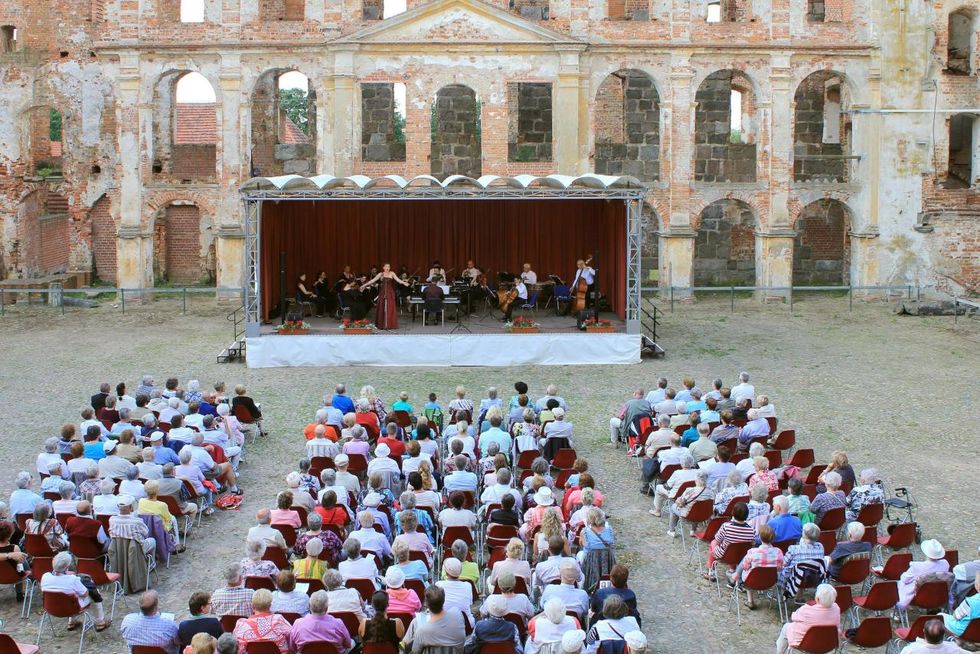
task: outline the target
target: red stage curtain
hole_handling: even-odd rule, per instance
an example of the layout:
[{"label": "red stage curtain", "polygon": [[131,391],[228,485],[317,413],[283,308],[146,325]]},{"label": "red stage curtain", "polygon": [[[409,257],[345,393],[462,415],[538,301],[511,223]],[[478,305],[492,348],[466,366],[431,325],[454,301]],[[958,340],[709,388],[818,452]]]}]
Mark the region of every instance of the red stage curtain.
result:
[{"label": "red stage curtain", "polygon": [[438,259],[452,276],[459,274],[468,258],[492,275],[494,282],[499,271],[520,272],[523,262],[530,262],[540,281],[555,273],[569,284],[574,276],[576,260],[598,252],[600,290],[623,319],[625,312],[625,204],[621,201],[591,200],[351,200],[263,202],[261,216],[261,294],[264,319],[279,303],[279,254],[286,253],[286,294],[293,296],[298,275],[306,272],[309,289],[320,271],[325,271],[333,283],[348,263],[356,273],[388,261],[396,271],[404,264],[410,272],[426,273],[432,261]]}]

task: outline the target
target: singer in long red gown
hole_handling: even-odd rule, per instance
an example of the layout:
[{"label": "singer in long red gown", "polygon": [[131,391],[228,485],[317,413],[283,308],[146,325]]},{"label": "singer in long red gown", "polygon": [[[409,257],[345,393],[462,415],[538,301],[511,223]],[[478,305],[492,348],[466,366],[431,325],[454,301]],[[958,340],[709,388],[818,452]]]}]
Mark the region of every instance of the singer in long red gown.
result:
[{"label": "singer in long red gown", "polygon": [[364,285],[369,286],[380,282],[379,293],[376,310],[376,327],[381,330],[398,329],[397,304],[395,289],[396,282],[408,287],[409,283],[402,280],[391,270],[390,264],[385,263],[380,273]]}]

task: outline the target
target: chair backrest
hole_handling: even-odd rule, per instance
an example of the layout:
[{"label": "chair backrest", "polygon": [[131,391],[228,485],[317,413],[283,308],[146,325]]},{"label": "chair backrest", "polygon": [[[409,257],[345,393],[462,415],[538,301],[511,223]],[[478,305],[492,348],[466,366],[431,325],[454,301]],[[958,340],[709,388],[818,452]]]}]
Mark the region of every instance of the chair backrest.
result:
[{"label": "chair backrest", "polygon": [[901,523],[890,527],[890,532],[885,540],[883,544],[893,549],[903,549],[911,546],[915,539],[916,531],[916,522],[909,522],[907,523]]},{"label": "chair backrest", "polygon": [[405,428],[411,426],[412,422],[412,415],[408,411],[400,410],[392,412],[396,419],[397,423],[400,427]]},{"label": "chair backrest", "polygon": [[398,654],[398,650],[392,642],[370,642],[362,644],[362,654]]},{"label": "chair backrest", "polygon": [[300,613],[287,612],[277,611],[278,614],[282,615],[284,619],[292,625],[295,621],[302,617]]},{"label": "chair backrest", "polygon": [[356,474],[367,470],[368,463],[366,458],[363,454],[352,453],[348,455],[349,460],[348,471],[352,474]]},{"label": "chair backrest", "polygon": [[735,542],[729,544],[726,548],[723,556],[717,559],[718,562],[727,564],[731,567],[735,566],[744,558],[748,551],[754,546],[754,542]]},{"label": "chair backrest", "polygon": [[556,453],[551,463],[553,467],[560,469],[569,469],[573,466],[577,456],[576,450],[572,448],[561,448]]},{"label": "chair backrest", "polygon": [[183,517],[184,513],[179,503],[174,496],[167,495],[158,496],[158,499],[164,502],[167,506],[170,513],[175,517]]},{"label": "chair backrest", "polygon": [[45,536],[38,534],[27,534],[25,537],[25,550],[31,557],[53,558],[55,553],[51,548]]},{"label": "chair backrest", "polygon": [[868,554],[851,556],[846,560],[839,570],[836,578],[839,583],[849,585],[855,585],[864,582],[870,574],[870,557]]},{"label": "chair backrest", "polygon": [[280,650],[275,641],[262,639],[249,642],[244,650],[245,654],[280,654]]},{"label": "chair backrest", "polygon": [[267,547],[261,559],[273,562],[281,570],[290,568],[286,554],[283,551],[280,547],[272,545]]},{"label": "chair backrest", "polygon": [[710,519],[713,512],[713,500],[709,499],[698,500],[691,504],[686,517],[686,521],[696,524]]},{"label": "chair backrest", "polygon": [[876,648],[885,646],[892,638],[891,618],[884,616],[873,616],[864,618],[858,626],[856,632],[848,638],[848,642],[863,648]]},{"label": "chair backrest", "polygon": [[871,585],[867,595],[864,600],[864,608],[868,610],[881,611],[887,611],[893,608],[897,603],[899,599],[897,581],[884,580]]},{"label": "chair backrest", "polygon": [[22,531],[26,529],[27,520],[32,518],[33,513],[17,513],[14,517],[17,525]]},{"label": "chair backrest", "polygon": [[517,613],[510,612],[505,615],[505,619],[509,622],[514,625],[518,632],[519,637],[522,642],[527,638],[527,625],[523,616]]},{"label": "chair backrest", "polygon": [[781,430],[774,440],[772,446],[774,449],[782,451],[788,450],[794,446],[796,442],[795,429]]},{"label": "chair backrest", "polygon": [[[814,484],[818,483],[819,477],[826,469],[827,465],[822,464],[818,465],[813,465],[810,469],[804,481],[805,484]],[[794,461],[800,453],[805,450],[797,450],[793,457]],[[802,465],[797,467],[803,467]]]},{"label": "chair backrest", "polygon": [[846,522],[846,513],[844,507],[839,507],[827,510],[821,518],[819,525],[822,530],[835,530],[840,528]]},{"label": "chair backrest", "polygon": [[963,633],[957,638],[968,643],[975,644],[980,643],[980,618],[975,618],[969,622]]},{"label": "chair backrest", "polygon": [[934,610],[943,608],[947,605],[948,599],[948,584],[944,581],[930,581],[919,586],[910,604],[924,610]]},{"label": "chair backrest", "polygon": [[77,595],[53,591],[42,591],[43,607],[46,613],[53,617],[60,618],[68,618],[79,614],[82,610]]},{"label": "chair backrest", "polygon": [[299,649],[300,654],[340,654],[335,644],[327,641],[311,641],[304,644],[300,650]]},{"label": "chair backrest", "polygon": [[249,408],[243,404],[236,404],[233,408],[233,412],[236,419],[243,424],[250,424],[254,422],[254,418]]},{"label": "chair backrest", "polygon": [[714,537],[720,528],[728,520],[722,516],[718,516],[713,518],[712,518],[704,530],[698,535],[698,539],[709,543]]},{"label": "chair backrest", "polygon": [[750,495],[743,495],[734,498],[729,502],[725,510],[721,515],[724,517],[732,517],[734,509],[738,504],[743,503],[747,504],[750,500]]},{"label": "chair backrest", "polygon": [[742,581],[741,585],[747,589],[752,590],[766,590],[771,588],[776,585],[778,577],[778,569],[774,566],[760,566],[752,568]]},{"label": "chair backrest", "polygon": [[270,526],[282,534],[287,545],[291,547],[295,544],[297,537],[296,529],[292,525],[282,524],[273,524]]},{"label": "chair backrest", "polygon": [[484,643],[479,650],[480,654],[514,654],[515,651],[513,639],[508,641],[490,642]]},{"label": "chair backrest", "polygon": [[352,638],[356,637],[359,629],[359,620],[356,614],[348,611],[342,612],[329,612],[332,616],[342,621],[347,629]]},{"label": "chair backrest", "polygon": [[815,460],[815,454],[813,448],[803,448],[795,451],[789,462],[790,464],[800,468],[807,468],[813,465]]},{"label": "chair backrest", "polygon": [[522,469],[530,469],[531,466],[534,460],[540,456],[540,452],[536,450],[526,450],[520,454],[517,462],[516,467]]},{"label": "chair backrest", "polygon": [[825,554],[832,551],[836,545],[837,541],[837,535],[835,530],[824,530],[820,532],[819,542],[823,545]]},{"label": "chair backrest", "polygon": [[472,532],[467,527],[461,526],[451,526],[445,528],[442,534],[442,543],[447,546],[451,546],[456,539],[462,540],[471,546],[474,545],[474,540]]},{"label": "chair backrest", "polygon": [[77,535],[70,537],[69,549],[78,559],[95,559],[99,557],[103,554],[103,548],[96,537],[87,537]]},{"label": "chair backrest", "polygon": [[864,505],[855,519],[867,527],[875,527],[883,519],[884,507],[883,503],[877,503]]},{"label": "chair backrest", "polygon": [[247,619],[247,616],[233,615],[229,614],[220,616],[220,621],[223,631],[227,633],[232,633],[239,619]]},{"label": "chair backrest", "polygon": [[[131,654],[169,654],[167,650],[158,646],[136,645],[131,645],[130,650]],[[13,651],[16,654],[16,650]]]},{"label": "chair backrest", "polygon": [[413,591],[418,597],[420,601],[424,604],[424,596],[426,585],[422,580],[411,578],[405,580],[404,584],[405,588]]},{"label": "chair backrest", "polygon": [[900,578],[901,574],[907,570],[913,559],[911,552],[896,552],[889,557],[885,563],[882,570],[876,576],[888,580],[896,581]]},{"label": "chair backrest", "polygon": [[245,587],[253,590],[266,589],[273,593],[276,589],[275,584],[270,577],[266,576],[252,575],[246,575],[244,583]]},{"label": "chair backrest", "polygon": [[364,578],[352,578],[346,580],[345,585],[348,588],[356,589],[364,602],[369,602],[375,590],[374,582],[370,579]]},{"label": "chair backrest", "polygon": [[830,625],[810,626],[804,634],[800,643],[794,649],[810,654],[828,654],[836,650],[839,644],[837,627]]},{"label": "chair backrest", "polygon": [[[304,583],[308,585],[307,591],[307,595],[310,596],[315,592],[319,590],[325,590],[321,579],[313,578],[301,578],[303,577],[295,579],[297,583]],[[331,565],[330,567],[335,567]]]},{"label": "chair backrest", "polygon": [[948,563],[951,571],[959,562],[958,550],[952,549],[946,549],[944,558]]}]

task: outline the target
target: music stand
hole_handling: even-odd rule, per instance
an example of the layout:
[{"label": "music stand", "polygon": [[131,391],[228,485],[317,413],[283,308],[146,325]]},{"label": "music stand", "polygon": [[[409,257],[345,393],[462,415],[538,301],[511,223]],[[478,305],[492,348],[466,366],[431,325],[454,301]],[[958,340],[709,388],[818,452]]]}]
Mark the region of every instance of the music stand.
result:
[{"label": "music stand", "polygon": [[497,297],[493,290],[488,286],[482,286],[485,303],[486,313],[481,318],[481,319],[489,318],[494,319],[493,312],[493,307],[492,300],[497,298]]},{"label": "music stand", "polygon": [[[468,333],[473,333],[463,322],[463,313],[462,309],[463,307],[462,302],[456,305],[456,319],[457,325],[449,332],[452,334],[464,331]],[[469,320],[469,313],[466,313],[466,319]]]}]

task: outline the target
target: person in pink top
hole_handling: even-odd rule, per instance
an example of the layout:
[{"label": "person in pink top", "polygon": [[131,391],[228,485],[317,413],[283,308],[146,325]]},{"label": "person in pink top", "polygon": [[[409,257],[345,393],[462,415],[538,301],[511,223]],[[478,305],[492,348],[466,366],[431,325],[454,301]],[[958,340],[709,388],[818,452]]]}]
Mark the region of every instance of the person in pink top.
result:
[{"label": "person in pink top", "polygon": [[363,426],[359,425],[353,425],[350,430],[352,436],[351,440],[344,444],[343,449],[343,453],[348,455],[355,454],[361,455],[367,457],[370,451],[370,447],[367,433]]},{"label": "person in pink top", "polygon": [[420,599],[414,591],[404,588],[405,576],[402,570],[396,566],[392,566],[387,569],[384,579],[388,597],[388,612],[393,613],[405,613],[415,615],[421,607]]},{"label": "person in pink top", "polygon": [[776,643],[776,654],[785,654],[792,647],[798,646],[809,628],[815,626],[830,625],[840,630],[840,608],[836,603],[837,593],[833,586],[826,584],[820,584],[816,590],[815,595],[816,603],[812,605],[803,605],[792,614],[790,622],[783,625]]},{"label": "person in pink top", "polygon": [[302,522],[298,512],[292,509],[294,498],[292,491],[283,491],[278,494],[277,499],[277,508],[270,511],[270,524],[275,525],[290,525],[297,529],[303,527]]},{"label": "person in pink top", "polygon": [[949,563],[944,558],[946,553],[944,548],[935,538],[921,542],[920,549],[926,557],[926,561],[914,561],[909,564],[909,568],[901,575],[898,584],[899,600],[896,607],[903,611],[907,609],[917,591],[917,580],[923,577],[949,572]]},{"label": "person in pink top", "polygon": [[290,650],[290,636],[291,626],[282,615],[271,613],[272,593],[265,589],[260,589],[254,592],[252,600],[253,614],[249,617],[238,620],[233,632],[241,650],[246,651],[250,642],[264,640],[272,641],[278,648],[281,654],[287,654]]}]

